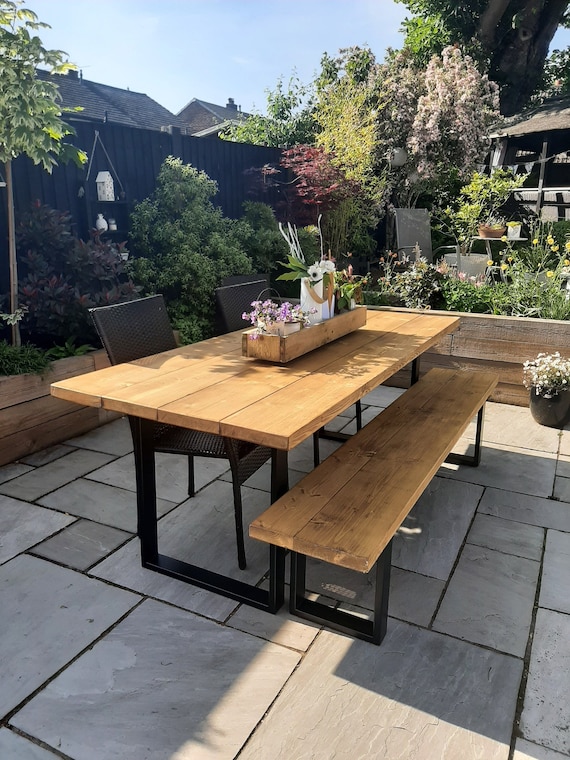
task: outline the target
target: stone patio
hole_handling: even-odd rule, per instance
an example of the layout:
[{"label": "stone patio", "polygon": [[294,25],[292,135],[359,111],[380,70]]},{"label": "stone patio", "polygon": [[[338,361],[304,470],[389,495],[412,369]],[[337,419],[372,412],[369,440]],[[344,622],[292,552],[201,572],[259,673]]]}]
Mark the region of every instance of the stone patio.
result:
[{"label": "stone patio", "polygon": [[[388,633],[380,648],[292,618],[285,607],[276,617],[141,568],[136,531],[135,483],[130,431],[124,419],[0,469],[0,760],[211,760],[371,760],[559,760],[570,756],[570,433],[537,426],[527,409],[488,403],[481,467],[443,466],[395,538]],[[200,460],[197,473],[198,495],[187,499],[185,459],[159,456],[160,542],[168,554],[255,582],[262,582],[268,563],[266,546],[247,538],[248,570],[237,570],[230,477],[225,462]],[[369,578],[313,562],[309,569],[310,589],[364,615],[373,603]],[[269,504],[269,470],[266,466],[243,487],[246,523]],[[365,398],[365,420],[389,403],[400,391],[382,386]],[[310,440],[290,456],[292,483],[313,466]],[[355,421],[341,415],[333,427],[352,431]],[[323,456],[338,444],[322,441]],[[472,428],[456,450],[466,450]]]}]

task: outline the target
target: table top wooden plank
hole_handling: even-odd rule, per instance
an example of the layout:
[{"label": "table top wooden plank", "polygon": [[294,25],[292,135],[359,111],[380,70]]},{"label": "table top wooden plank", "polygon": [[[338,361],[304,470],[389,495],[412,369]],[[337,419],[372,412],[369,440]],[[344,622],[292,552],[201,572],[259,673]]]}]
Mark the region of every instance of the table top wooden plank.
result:
[{"label": "table top wooden plank", "polygon": [[241,353],[241,331],[69,379],[52,384],[53,396],[86,405],[101,406],[110,410],[252,441],[284,449],[291,448],[440,340],[442,336],[458,327],[460,321],[454,317],[418,313],[369,311],[366,325],[351,333],[284,365],[243,357]]},{"label": "table top wooden plank", "polygon": [[[352,354],[322,367],[301,381],[290,385],[221,420],[221,433],[230,437],[240,438],[281,449],[292,448],[335,417],[371,390],[379,385],[422,353],[427,343],[436,339],[434,332],[435,321],[428,330],[424,325],[408,326],[410,332],[384,333]],[[436,327],[447,332],[449,326],[445,320]],[[312,417],[306,410],[312,409]],[[349,341],[351,336],[345,336]]]}]

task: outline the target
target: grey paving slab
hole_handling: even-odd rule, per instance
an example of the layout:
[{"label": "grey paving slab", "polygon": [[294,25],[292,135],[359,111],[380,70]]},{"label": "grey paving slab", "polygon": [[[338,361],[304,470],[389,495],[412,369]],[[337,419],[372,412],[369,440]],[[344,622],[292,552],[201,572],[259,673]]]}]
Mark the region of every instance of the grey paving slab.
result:
[{"label": "grey paving slab", "polygon": [[468,543],[539,561],[542,555],[545,533],[544,529],[524,523],[504,519],[481,513],[477,513],[467,536]]},{"label": "grey paving slab", "polygon": [[35,557],[20,555],[0,567],[0,640],[2,644],[0,651],[0,718],[12,710],[134,606],[141,599],[138,595],[125,591]]},{"label": "grey paving slab", "polygon": [[65,527],[75,521],[74,517],[4,496],[0,496],[0,563],[3,563]]},{"label": "grey paving slab", "polygon": [[522,739],[517,739],[515,745],[515,751],[513,756],[513,760],[566,760],[569,756],[566,754],[562,754],[550,749],[542,747]]},{"label": "grey paving slab", "polygon": [[462,552],[434,622],[434,629],[520,657],[524,656],[531,620],[540,563],[477,546],[466,544]]},{"label": "grey paving slab", "polygon": [[202,619],[189,613],[149,599],[128,616],[88,652],[84,654],[14,716],[11,723],[77,760],[165,760],[169,758],[207,758],[223,760],[234,758],[281,689],[300,659],[299,654],[249,635]]},{"label": "grey paving slab", "polygon": [[490,402],[486,405],[484,429],[484,438],[486,442],[512,447],[517,447],[544,452],[557,453],[560,439],[559,430],[539,425],[533,419],[528,408]]},{"label": "grey paving slab", "polygon": [[29,501],[33,501],[54,490],[102,466],[113,459],[111,455],[84,450],[73,450],[67,455],[57,459],[41,467],[35,469],[15,479],[0,485],[0,492],[13,497]]},{"label": "grey paving slab", "polygon": [[523,523],[570,532],[570,510],[567,504],[555,500],[526,495],[508,490],[493,488],[486,488],[477,512],[488,514]]},{"label": "grey paving slab", "polygon": [[240,755],[240,760],[309,758],[313,760],[328,760],[332,758],[391,760],[418,758],[425,760],[507,760],[522,664],[516,659],[403,623],[394,623],[380,648],[326,631],[320,634],[300,665],[285,686],[279,699]]},{"label": "grey paving slab", "polygon": [[381,385],[371,391],[362,398],[362,405],[369,405],[379,407],[386,407],[405,392],[405,389]]},{"label": "grey paving slab", "polygon": [[538,609],[532,647],[528,678],[520,722],[520,730],[522,737],[530,741],[562,753],[570,754],[570,680],[568,676],[570,669],[570,616],[548,610]]},{"label": "grey paving slab", "polygon": [[[225,574],[239,573],[239,577],[247,582],[257,582],[267,570],[269,552],[267,544],[250,538],[246,529],[244,533],[247,562],[247,569],[243,571],[238,570],[232,484],[222,481],[216,481],[161,519],[159,523],[159,541],[164,550],[179,558]],[[269,506],[270,498],[266,492],[242,486],[242,501],[244,525],[248,526],[251,521]]]},{"label": "grey paving slab", "polygon": [[539,606],[570,614],[570,533],[548,530],[547,535],[539,600]]},{"label": "grey paving slab", "polygon": [[554,495],[555,498],[567,503],[570,502],[570,477],[562,477],[557,475],[555,480]]},{"label": "grey paving slab", "polygon": [[566,478],[570,478],[570,456],[560,454],[558,460],[556,472],[557,476]]},{"label": "grey paving slab", "polygon": [[[188,458],[182,455],[164,454],[156,454],[156,489],[159,498],[174,502],[179,503],[188,497]],[[106,466],[89,473],[88,479],[136,492],[136,480],[133,454],[130,454],[115,460]],[[202,458],[195,458],[195,486],[198,491],[229,469],[229,463],[225,460]]]},{"label": "grey paving slab", "polygon": [[[137,526],[136,505],[136,494],[132,491],[106,485],[98,482],[80,478],[48,494],[38,501],[41,505],[64,511],[79,517],[83,517],[93,521],[105,524],[135,534]],[[159,515],[163,515],[176,506],[177,504],[158,498],[157,505]]]},{"label": "grey paving slab", "polygon": [[237,603],[222,596],[144,568],[141,566],[140,545],[138,539],[133,539],[90,570],[90,575],[109,581],[117,585],[157,599],[165,601],[208,618],[222,622],[236,609]]},{"label": "grey paving slab", "polygon": [[560,446],[559,451],[560,455],[570,456],[570,430],[562,430],[560,437]]},{"label": "grey paving slab", "polygon": [[22,458],[19,462],[36,467],[42,466],[69,454],[75,448],[65,444],[57,444]]},{"label": "grey paving slab", "polygon": [[132,438],[129,424],[127,418],[121,418],[94,429],[80,436],[67,440],[67,444],[81,448],[122,456],[132,451],[133,447]]},{"label": "grey paving slab", "polygon": [[320,626],[290,616],[287,606],[283,607],[277,614],[273,615],[246,605],[241,605],[227,622],[228,626],[234,628],[287,647],[302,651],[306,651],[313,641],[320,630]]},{"label": "grey paving slab", "polygon": [[463,542],[483,491],[481,486],[453,480],[443,477],[436,477],[431,482],[414,507],[394,538],[392,560],[393,566],[443,580],[447,579],[455,562],[460,547]]},{"label": "grey paving slab", "polygon": [[9,728],[0,728],[0,757],[4,760],[55,760],[62,756],[56,755],[8,729]]},{"label": "grey paving slab", "polygon": [[132,537],[132,533],[125,532],[112,527],[88,520],[81,518],[55,536],[44,541],[33,549],[34,554],[54,561],[77,570],[85,570],[106,556],[116,548]]},{"label": "grey paving slab", "polygon": [[501,446],[485,442],[482,451],[481,464],[477,467],[459,466],[446,466],[445,471],[447,477],[531,495],[550,497],[553,491],[556,466],[556,455],[548,452],[539,452],[528,449]]},{"label": "grey paving slab", "polygon": [[33,467],[20,462],[14,462],[0,468],[0,484],[11,480],[33,470]]}]

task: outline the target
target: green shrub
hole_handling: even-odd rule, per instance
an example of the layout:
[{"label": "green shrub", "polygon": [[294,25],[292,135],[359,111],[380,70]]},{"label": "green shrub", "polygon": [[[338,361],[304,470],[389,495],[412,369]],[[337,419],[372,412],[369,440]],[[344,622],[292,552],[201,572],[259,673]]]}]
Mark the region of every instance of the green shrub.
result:
[{"label": "green shrub", "polygon": [[456,277],[447,277],[442,280],[441,289],[444,303],[442,307],[446,310],[473,313],[490,313],[494,290],[494,286],[490,285],[486,283],[460,279]]},{"label": "green shrub", "polygon": [[0,375],[5,376],[16,375],[28,373],[37,374],[42,374],[47,370],[50,365],[50,361],[45,352],[35,346],[25,343],[20,346],[11,346],[4,339],[0,343]]},{"label": "green shrub", "polygon": [[245,222],[228,219],[210,201],[217,191],[217,185],[205,174],[173,157],[167,157],[160,170],[154,194],[137,205],[131,216],[131,252],[136,257],[128,262],[128,271],[146,295],[160,292],[164,295],[172,324],[179,331],[182,342],[192,342],[211,336],[214,328],[214,290],[225,276],[251,273],[254,269],[252,259],[244,248]]}]

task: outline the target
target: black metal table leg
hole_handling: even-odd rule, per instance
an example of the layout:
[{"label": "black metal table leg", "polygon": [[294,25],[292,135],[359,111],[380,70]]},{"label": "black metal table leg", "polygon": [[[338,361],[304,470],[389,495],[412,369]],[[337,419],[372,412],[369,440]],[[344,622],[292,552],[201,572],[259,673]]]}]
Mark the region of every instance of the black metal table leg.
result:
[{"label": "black metal table leg", "polygon": [[[138,533],[141,546],[141,562],[144,567],[248,605],[274,613],[282,606],[284,598],[285,568],[285,549],[270,546],[269,590],[264,589],[159,553],[157,518],[155,462],[153,443],[153,422],[139,418],[131,418],[133,436],[136,472]],[[272,490],[287,489],[287,452],[279,452],[282,456],[276,456],[273,465],[276,475],[272,482]]]}]

